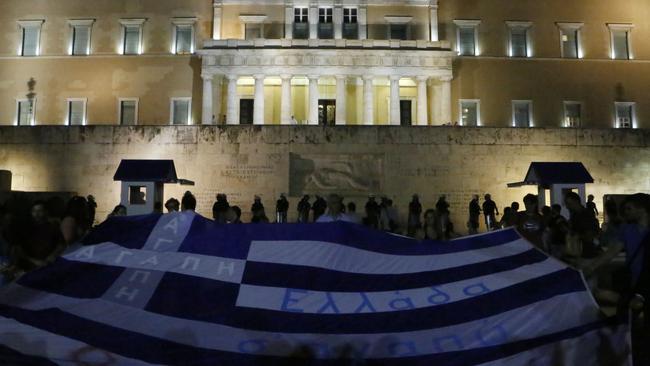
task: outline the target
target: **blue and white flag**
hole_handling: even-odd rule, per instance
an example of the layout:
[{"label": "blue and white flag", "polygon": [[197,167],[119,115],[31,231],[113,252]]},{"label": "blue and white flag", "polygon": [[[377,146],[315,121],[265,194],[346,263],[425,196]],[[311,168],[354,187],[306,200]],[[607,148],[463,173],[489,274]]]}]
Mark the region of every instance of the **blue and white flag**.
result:
[{"label": "blue and white flag", "polygon": [[629,345],[626,329],[609,325],[602,317],[580,273],[536,249],[512,229],[446,242],[424,242],[371,230],[354,224],[218,225],[191,212],[112,219],[96,228],[81,247],[69,252],[48,266],[30,273],[0,290],[0,365],[282,365],[287,364],[344,365],[628,365]]}]

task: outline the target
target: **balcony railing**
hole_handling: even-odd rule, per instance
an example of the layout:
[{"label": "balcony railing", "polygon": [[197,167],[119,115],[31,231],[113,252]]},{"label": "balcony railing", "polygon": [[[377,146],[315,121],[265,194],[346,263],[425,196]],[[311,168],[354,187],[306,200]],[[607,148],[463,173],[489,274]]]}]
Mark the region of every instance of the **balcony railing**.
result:
[{"label": "balcony railing", "polygon": [[204,42],[204,49],[245,48],[344,48],[367,49],[379,48],[380,49],[417,49],[440,50],[450,50],[450,43],[447,41],[440,41],[434,42],[423,40],[376,40],[368,39],[362,40],[336,39],[256,39],[252,40],[230,39],[225,40],[208,40]]}]

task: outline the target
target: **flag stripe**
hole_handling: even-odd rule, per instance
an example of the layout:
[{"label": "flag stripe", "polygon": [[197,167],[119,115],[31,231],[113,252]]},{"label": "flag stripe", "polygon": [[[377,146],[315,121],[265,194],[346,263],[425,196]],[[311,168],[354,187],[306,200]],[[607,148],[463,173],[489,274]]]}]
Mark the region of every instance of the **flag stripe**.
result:
[{"label": "flag stripe", "polygon": [[[385,291],[436,286],[442,284],[505,271],[546,260],[547,256],[538,250],[532,249],[525,252],[511,256],[487,260],[483,262],[441,270],[422,272],[414,274],[379,275],[375,274],[353,274],[319,268],[247,261],[242,283],[254,285],[274,287],[282,287],[323,291]],[[300,276],[295,275],[300,272]]]},{"label": "flag stripe", "polygon": [[[368,352],[367,358],[384,358],[409,356],[441,353],[461,350],[465,351],[499,344],[504,345],[515,340],[551,334],[580,325],[593,314],[585,314],[573,295],[561,295],[521,309],[517,309],[489,317],[448,327],[410,332],[389,332],[374,334],[355,334],[301,333],[295,334],[254,331],[152,314],[139,309],[100,300],[86,300],[79,302],[53,295],[43,300],[42,311],[32,311],[0,306],[0,315],[11,317],[26,324],[36,323],[45,330],[54,329],[59,333],[102,348],[95,342],[109,330],[105,326],[130,331],[130,342],[140,342],[141,335],[156,337],[177,343],[203,348],[231,352],[276,355],[288,355],[293,347],[303,344],[320,344],[322,349],[334,349],[345,344],[349,344],[361,347],[365,344],[375,345]],[[48,307],[45,300],[51,304],[69,303],[69,305],[57,305],[61,310]],[[316,355],[321,358],[329,358],[330,354],[325,352]],[[186,333],[183,329],[191,329],[191,337]],[[112,314],[121,314],[117,318]],[[112,352],[113,348],[104,348]],[[387,345],[385,340],[392,340]]]},{"label": "flag stripe", "polygon": [[248,260],[260,262],[307,266],[351,273],[372,274],[398,274],[413,273],[445,269],[477,263],[493,258],[509,256],[522,253],[531,249],[531,244],[522,239],[496,246],[458,253],[413,256],[397,255],[380,253],[354,248],[331,242],[313,241],[253,241],[249,253]]}]

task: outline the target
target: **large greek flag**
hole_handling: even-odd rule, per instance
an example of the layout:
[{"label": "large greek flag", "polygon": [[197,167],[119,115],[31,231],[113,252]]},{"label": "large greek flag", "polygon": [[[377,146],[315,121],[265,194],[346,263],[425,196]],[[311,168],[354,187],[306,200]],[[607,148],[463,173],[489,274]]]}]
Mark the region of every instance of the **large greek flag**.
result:
[{"label": "large greek flag", "polygon": [[193,212],[111,219],[97,228],[85,241],[85,246],[74,249],[49,266],[23,276],[20,280],[0,290],[0,365],[274,365],[295,364],[328,365],[628,365],[627,332],[604,321],[580,273],[534,248],[512,229],[446,242],[420,242],[346,223],[306,224],[217,225]]}]

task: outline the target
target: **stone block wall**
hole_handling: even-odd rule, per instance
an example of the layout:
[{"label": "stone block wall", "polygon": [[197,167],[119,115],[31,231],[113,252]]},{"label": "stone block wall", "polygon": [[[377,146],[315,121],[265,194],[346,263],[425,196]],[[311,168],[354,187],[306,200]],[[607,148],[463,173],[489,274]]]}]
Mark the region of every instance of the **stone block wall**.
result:
[{"label": "stone block wall", "polygon": [[362,211],[368,194],[385,195],[393,199],[401,215],[405,216],[411,195],[418,192],[425,208],[433,207],[440,194],[446,194],[451,204],[452,217],[458,231],[466,232],[467,206],[472,194],[491,193],[500,209],[530,192],[537,192],[534,187],[508,189],[507,183],[521,181],[532,161],[582,161],[594,178],[596,183],[587,187],[587,192],[595,195],[600,209],[604,194],[624,194],[650,190],[650,131],[641,130],[531,129],[499,128],[355,126],[320,127],[316,126],[138,126],[134,127],[102,126],[68,127],[41,126],[35,127],[0,127],[0,170],[10,170],[13,174],[12,189],[26,191],[72,191],[82,195],[93,194],[99,203],[97,219],[102,219],[119,201],[119,183],[111,179],[121,159],[174,159],[179,177],[196,181],[195,187],[166,185],[165,198],[180,197],[188,187],[197,196],[199,213],[209,216],[216,192],[227,193],[230,203],[241,206],[247,220],[254,194],[260,194],[271,218],[274,214],[275,201],[280,193],[288,193],[290,200],[290,220],[295,220],[297,200],[302,193],[315,194],[341,193]]}]

